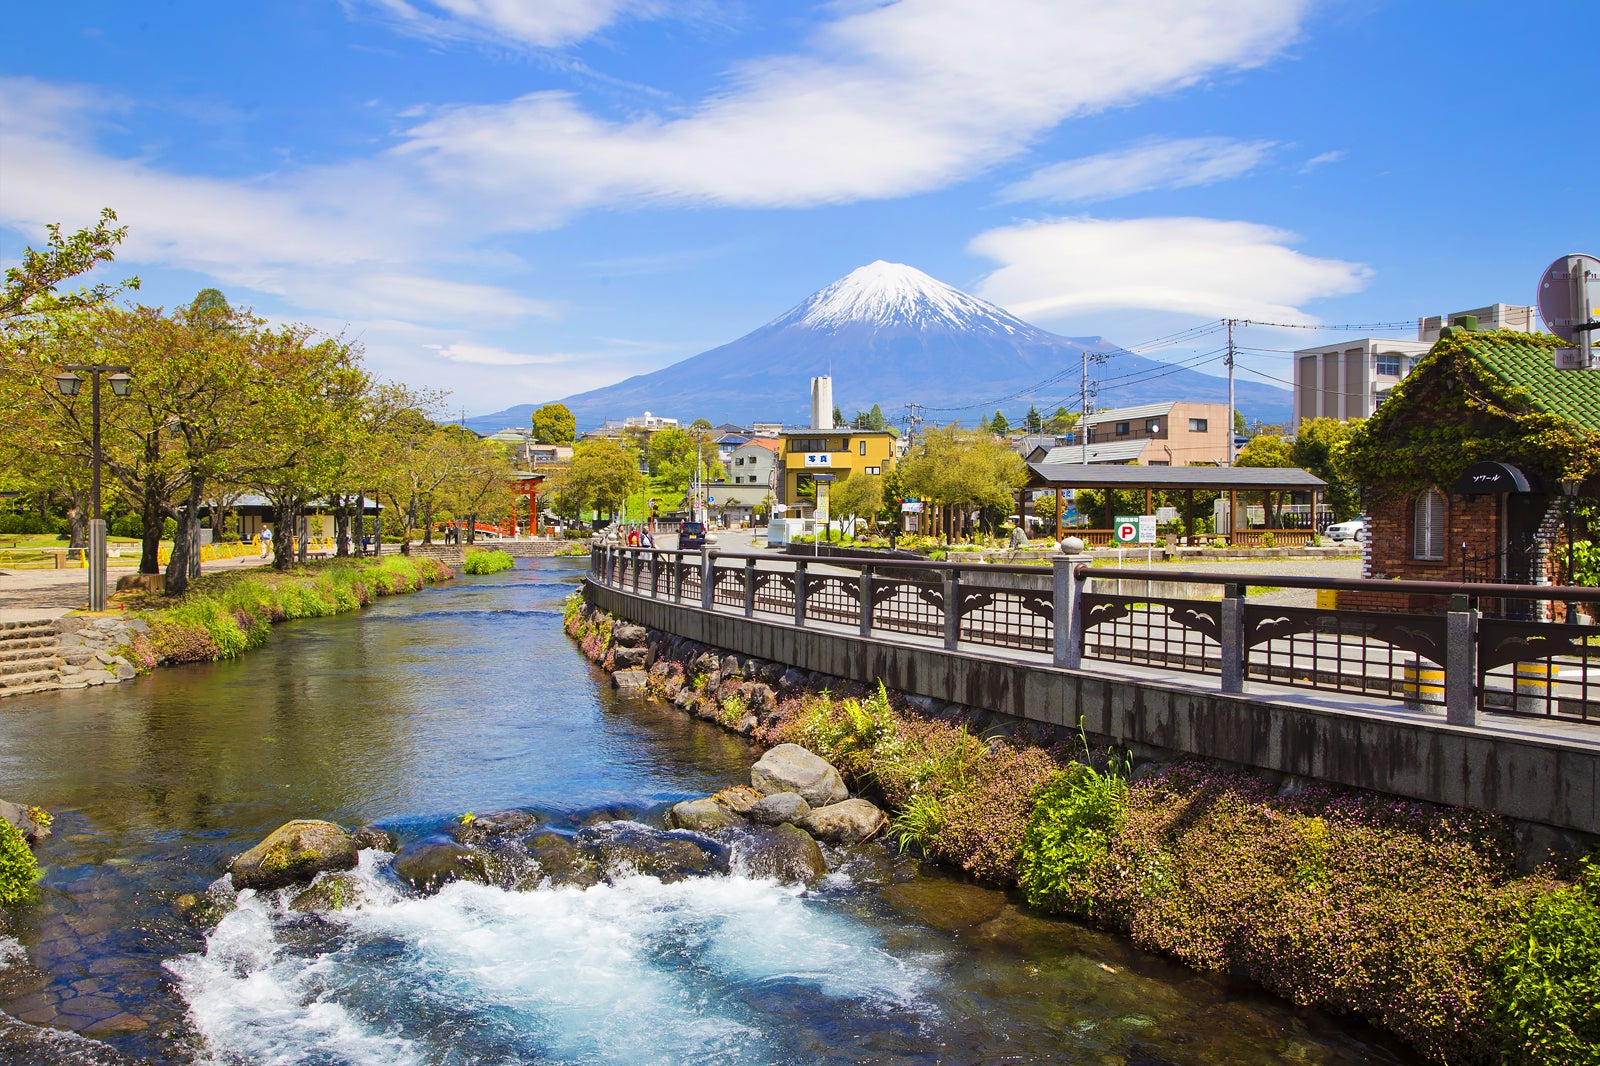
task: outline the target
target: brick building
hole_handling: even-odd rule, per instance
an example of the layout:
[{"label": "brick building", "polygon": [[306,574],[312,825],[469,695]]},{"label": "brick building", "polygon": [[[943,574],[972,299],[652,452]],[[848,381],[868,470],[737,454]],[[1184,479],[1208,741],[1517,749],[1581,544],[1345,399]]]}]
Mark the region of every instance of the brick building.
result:
[{"label": "brick building", "polygon": [[[1576,540],[1590,537],[1583,515],[1600,496],[1600,371],[1556,370],[1552,351],[1561,344],[1555,337],[1504,330],[1483,332],[1457,327],[1448,329],[1358,433],[1351,450],[1352,465],[1362,483],[1368,535],[1365,545],[1364,576],[1379,578],[1545,585],[1565,582],[1567,509],[1579,514]],[[1369,599],[1342,593],[1340,605],[1360,609],[1394,609],[1394,598]],[[1421,611],[1440,608],[1431,598],[1409,605]]]}]

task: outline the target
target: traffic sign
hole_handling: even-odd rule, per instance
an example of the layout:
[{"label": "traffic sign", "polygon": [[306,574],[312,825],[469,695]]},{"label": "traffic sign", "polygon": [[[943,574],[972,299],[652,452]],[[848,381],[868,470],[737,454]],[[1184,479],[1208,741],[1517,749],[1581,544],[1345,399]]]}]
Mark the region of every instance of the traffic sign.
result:
[{"label": "traffic sign", "polygon": [[1120,544],[1136,543],[1139,539],[1140,525],[1138,516],[1118,515],[1115,519],[1113,529],[1113,542]]}]

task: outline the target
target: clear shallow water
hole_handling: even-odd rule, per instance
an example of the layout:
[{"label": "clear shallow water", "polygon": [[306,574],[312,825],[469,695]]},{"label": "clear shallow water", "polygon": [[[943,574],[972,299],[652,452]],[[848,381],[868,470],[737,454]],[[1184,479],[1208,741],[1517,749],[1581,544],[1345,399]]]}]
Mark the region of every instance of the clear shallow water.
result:
[{"label": "clear shallow water", "polygon": [[881,849],[833,856],[841,869],[809,892],[736,876],[517,891],[460,883],[428,898],[402,891],[379,852],[362,853],[363,907],[327,916],[292,913],[285,895],[245,893],[220,924],[198,928],[178,914],[178,895],[206,892],[230,857],[293,816],[380,823],[406,838],[426,834],[462,811],[529,807],[558,822],[629,816],[744,779],[755,753],[738,739],[668,708],[620,703],[561,633],[560,608],[582,565],[553,561],[382,602],[362,615],[279,626],[270,646],[237,663],[172,670],[120,687],[0,703],[0,795],[51,807],[57,830],[39,854],[47,869],[44,897],[14,932],[36,972],[0,983],[0,1011],[94,1035],[127,1054],[160,1062],[381,1064],[528,1063],[1344,1063],[1408,1061],[1365,1028],[1295,1011],[1133,951],[1117,938],[1029,914],[1001,893],[925,872]]}]

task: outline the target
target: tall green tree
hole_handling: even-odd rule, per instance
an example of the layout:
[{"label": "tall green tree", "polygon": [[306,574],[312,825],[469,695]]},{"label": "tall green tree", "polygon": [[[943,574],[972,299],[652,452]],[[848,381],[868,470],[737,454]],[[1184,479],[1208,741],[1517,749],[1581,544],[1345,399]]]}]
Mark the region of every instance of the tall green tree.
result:
[{"label": "tall green tree", "polygon": [[637,458],[631,449],[614,440],[599,438],[576,443],[571,463],[563,470],[557,471],[552,491],[558,512],[574,518],[589,510],[604,515],[619,512],[629,497],[643,487],[643,477],[639,471]]},{"label": "tall green tree", "polygon": [[991,434],[963,430],[954,425],[927,431],[898,466],[905,493],[946,509],[951,520],[946,523],[946,535],[972,532],[967,518],[975,511],[1009,514],[1013,505],[1013,496],[1027,481],[1027,470],[1022,458]]},{"label": "tall green tree", "polygon": [[1056,410],[1044,423],[1044,431],[1053,434],[1064,434],[1070,431],[1076,426],[1080,416],[1078,412],[1070,412],[1063,406],[1058,406]]},{"label": "tall green tree", "polygon": [[1003,412],[997,410],[993,418],[989,424],[990,432],[996,436],[1003,436],[1010,432],[1010,424]]},{"label": "tall green tree", "polygon": [[1036,406],[1031,405],[1025,417],[1025,427],[1028,433],[1033,434],[1041,433],[1043,429],[1043,418]]},{"label": "tall green tree", "polygon": [[854,519],[873,519],[883,507],[884,502],[882,476],[863,473],[853,473],[833,486],[830,495],[830,510],[837,515]]},{"label": "tall green tree", "polygon": [[559,402],[544,404],[532,413],[532,431],[536,441],[548,444],[570,444],[575,439],[576,427],[575,418],[569,408]]},{"label": "tall green tree", "polygon": [[1291,464],[1305,469],[1327,482],[1325,497],[1337,521],[1345,521],[1359,514],[1361,505],[1358,482],[1350,468],[1349,451],[1352,442],[1365,420],[1357,419],[1346,421],[1329,418],[1303,420],[1290,448]]}]

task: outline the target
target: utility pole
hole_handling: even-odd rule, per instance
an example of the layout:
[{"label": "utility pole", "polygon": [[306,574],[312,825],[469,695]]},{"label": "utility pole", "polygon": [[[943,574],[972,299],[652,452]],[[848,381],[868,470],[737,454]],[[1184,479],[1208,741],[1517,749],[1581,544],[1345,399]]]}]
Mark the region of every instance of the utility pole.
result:
[{"label": "utility pole", "polygon": [[1226,320],[1227,332],[1227,349],[1225,361],[1228,373],[1227,454],[1227,466],[1233,467],[1235,459],[1235,386],[1234,380],[1235,354],[1234,330],[1237,320],[1230,318]]},{"label": "utility pole", "polygon": [[1088,349],[1084,348],[1081,353],[1082,357],[1079,431],[1081,446],[1081,465],[1088,465],[1087,443],[1088,431],[1087,420],[1090,414],[1089,405],[1088,371],[1089,361]]}]

